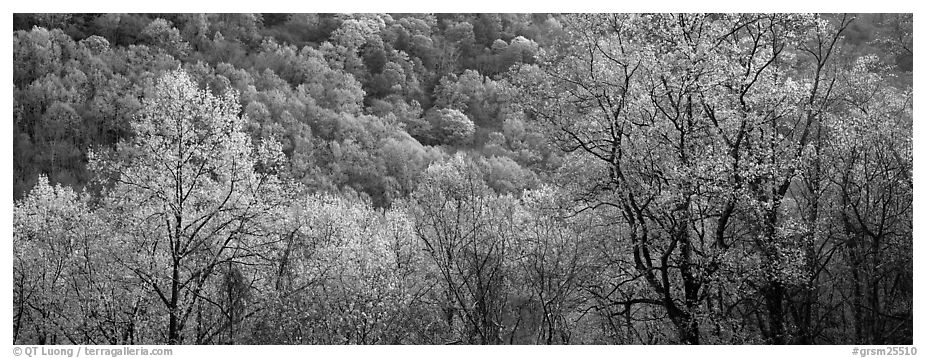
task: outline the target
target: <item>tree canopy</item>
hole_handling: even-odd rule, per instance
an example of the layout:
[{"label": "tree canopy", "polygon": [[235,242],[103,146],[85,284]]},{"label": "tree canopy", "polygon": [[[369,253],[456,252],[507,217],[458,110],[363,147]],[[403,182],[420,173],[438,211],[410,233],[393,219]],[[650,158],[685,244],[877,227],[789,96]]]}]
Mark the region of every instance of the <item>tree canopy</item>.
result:
[{"label": "tree canopy", "polygon": [[14,14],[13,50],[14,344],[912,344],[912,16],[908,14]]}]

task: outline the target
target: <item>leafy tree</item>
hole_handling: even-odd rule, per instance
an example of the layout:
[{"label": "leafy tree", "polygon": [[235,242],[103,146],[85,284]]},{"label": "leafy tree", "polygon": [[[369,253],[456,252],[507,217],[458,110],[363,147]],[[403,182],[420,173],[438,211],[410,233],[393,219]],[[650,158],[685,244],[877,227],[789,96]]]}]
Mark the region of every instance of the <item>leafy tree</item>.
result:
[{"label": "leafy tree", "polygon": [[135,138],[120,144],[121,161],[94,156],[90,166],[103,174],[104,181],[112,187],[105,192],[105,211],[116,221],[115,230],[119,246],[116,252],[120,263],[162,303],[161,312],[167,316],[167,324],[161,328],[167,342],[182,343],[191,331],[187,324],[202,301],[226,309],[208,288],[218,279],[218,269],[226,265],[247,265],[257,259],[265,239],[255,229],[258,222],[273,219],[273,211],[282,204],[284,189],[276,171],[283,157],[278,144],[264,143],[256,149],[241,129],[244,120],[238,116],[240,108],[232,92],[219,98],[197,88],[185,72],[170,72],[158,81],[152,97],[146,98],[133,126]]},{"label": "leafy tree", "polygon": [[[637,271],[630,282],[638,279],[650,286],[652,293],[613,302],[617,305],[652,305],[664,311],[677,330],[679,342],[699,343],[703,324],[717,324],[718,319],[701,316],[705,309],[720,309],[712,290],[729,291],[728,284],[751,286],[764,300],[765,321],[747,322],[772,343],[785,343],[791,338],[786,325],[786,297],[806,283],[803,223],[789,219],[783,210],[790,188],[811,145],[812,133],[832,107],[835,66],[831,60],[848,17],[832,24],[820,18],[773,15],[706,16],[702,15],[582,15],[570,18],[571,39],[540,68],[524,67],[522,89],[529,94],[531,116],[544,123],[563,150],[584,154],[598,165],[579,198],[590,206],[618,209],[627,231],[615,239],[626,240],[628,253]],[[805,67],[810,62],[809,73],[795,78]],[[739,258],[739,263],[727,262],[731,254]]]},{"label": "leafy tree", "polygon": [[560,194],[553,188],[547,186],[524,193],[518,213],[518,224],[520,235],[515,236],[512,248],[517,280],[522,286],[516,291],[529,298],[519,306],[532,308],[527,310],[520,309],[513,328],[512,341],[523,331],[523,342],[537,344],[572,343],[588,338],[575,333],[581,326],[594,324],[583,320],[583,312],[594,307],[584,305],[588,300],[584,291],[595,285],[595,274],[605,274],[596,270],[595,264],[597,257],[593,241],[595,236],[580,228],[581,220],[568,220],[558,198]]},{"label": "leafy tree", "polygon": [[83,341],[78,327],[87,324],[88,318],[75,315],[87,298],[82,292],[88,272],[97,262],[97,247],[94,218],[89,212],[86,200],[67,187],[49,185],[48,177],[40,176],[36,185],[26,198],[15,205],[13,229],[14,257],[14,324],[13,339],[17,342],[38,342],[42,344],[71,343]]},{"label": "leafy tree", "polygon": [[502,342],[503,319],[507,309],[510,283],[508,258],[512,238],[515,232],[514,218],[512,214],[515,203],[510,197],[497,196],[487,187],[481,177],[481,171],[460,154],[446,162],[431,164],[413,196],[417,204],[414,214],[418,219],[415,228],[437,270],[446,325],[457,339],[465,343],[498,344]]},{"label": "leafy tree", "polygon": [[439,143],[455,145],[465,145],[471,143],[475,132],[475,124],[463,113],[458,110],[452,109],[441,109],[439,110],[432,110],[427,114],[427,119],[431,126],[435,140]]},{"label": "leafy tree", "polygon": [[428,330],[436,318],[423,299],[430,286],[425,277],[427,267],[418,253],[421,249],[412,229],[412,222],[402,208],[383,211],[373,209],[369,203],[341,197],[311,195],[297,205],[279,232],[283,238],[275,244],[273,269],[263,271],[271,277],[263,281],[272,287],[263,288],[262,292],[270,292],[270,302],[267,310],[261,312],[252,331],[257,343],[316,344],[393,344],[431,341],[438,332]]},{"label": "leafy tree", "polygon": [[450,75],[444,77],[435,89],[436,100],[435,106],[443,108],[457,109],[465,113],[480,127],[497,129],[510,110],[508,106],[509,96],[509,87],[507,81],[495,81],[485,77],[475,70],[466,70],[460,76]]},{"label": "leafy tree", "polygon": [[189,51],[189,45],[181,36],[180,31],[173,27],[169,21],[158,18],[148,24],[142,31],[142,35],[150,41],[151,45],[165,50],[172,56],[176,58],[182,58],[186,56]]},{"label": "leafy tree", "polygon": [[[860,57],[843,78],[851,85],[842,102],[846,106],[826,124],[831,133],[827,141],[822,143],[818,157],[810,163],[808,172],[821,177],[819,183],[809,181],[806,190],[810,215],[822,216],[837,229],[826,233],[821,226],[817,235],[834,237],[841,248],[827,246],[831,253],[840,251],[848,271],[834,288],[851,298],[850,311],[854,319],[853,329],[854,339],[861,342],[901,342],[911,327],[910,313],[911,291],[910,282],[912,242],[912,199],[911,104],[909,88],[901,89],[885,86],[884,71],[879,69],[877,56]],[[811,327],[820,323],[808,322]]]}]

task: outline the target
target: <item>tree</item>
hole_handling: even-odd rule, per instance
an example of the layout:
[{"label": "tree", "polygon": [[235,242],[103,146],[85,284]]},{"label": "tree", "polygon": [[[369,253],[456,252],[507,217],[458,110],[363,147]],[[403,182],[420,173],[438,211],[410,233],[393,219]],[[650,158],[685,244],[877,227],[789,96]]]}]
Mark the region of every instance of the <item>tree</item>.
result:
[{"label": "tree", "polygon": [[843,292],[850,300],[848,312],[854,317],[853,332],[855,341],[875,344],[905,341],[912,324],[910,317],[912,257],[912,130],[912,106],[910,88],[900,89],[885,85],[884,71],[892,68],[882,68],[876,56],[866,56],[858,59],[841,80],[849,82],[848,91],[840,100],[841,109],[824,127],[830,134],[821,146],[818,161],[813,163],[825,181],[810,191],[820,211],[836,229],[829,232],[838,244],[831,252],[840,252],[848,272],[841,272],[846,276],[829,289]]},{"label": "tree", "polygon": [[81,268],[91,268],[97,258],[92,253],[96,244],[92,231],[95,225],[92,215],[87,208],[86,200],[67,187],[50,185],[46,176],[40,176],[36,185],[22,201],[16,203],[13,214],[14,274],[14,342],[36,342],[40,344],[73,343],[83,341],[78,328],[86,319],[73,315],[85,298],[80,294],[85,287],[82,282]]},{"label": "tree", "polygon": [[427,119],[431,124],[435,139],[438,143],[454,145],[466,145],[472,142],[475,131],[475,124],[463,113],[455,109],[435,109],[428,112]]},{"label": "tree", "polygon": [[586,305],[587,299],[586,291],[595,292],[588,287],[596,284],[595,276],[604,275],[594,267],[601,258],[594,245],[595,235],[582,227],[587,216],[567,218],[569,210],[565,210],[558,201],[559,193],[551,187],[545,186],[525,193],[520,199],[521,209],[516,214],[520,235],[515,236],[512,245],[512,258],[517,285],[515,291],[528,298],[519,307],[511,338],[513,343],[520,327],[525,334],[524,343],[543,344],[586,342],[591,337],[575,334],[581,326],[594,324],[582,318],[587,310],[595,306]]},{"label": "tree", "polygon": [[[785,305],[791,290],[801,290],[807,279],[804,225],[816,225],[792,220],[783,209],[792,183],[799,181],[800,164],[812,146],[813,134],[834,101],[834,52],[849,20],[846,16],[831,23],[819,17],[772,15],[677,15],[580,15],[568,18],[567,31],[572,35],[537,68],[523,66],[521,86],[532,117],[547,126],[548,132],[565,151],[589,158],[595,167],[576,199],[591,208],[619,211],[625,231],[615,239],[626,240],[629,260],[638,272],[626,282],[643,281],[652,290],[647,295],[613,301],[617,306],[650,305],[665,311],[683,343],[700,343],[703,323],[715,326],[708,330],[721,333],[727,314],[723,293],[743,283],[763,298],[765,319],[741,318],[770,342],[781,344],[789,340]],[[728,261],[732,254],[739,262]]]},{"label": "tree", "polygon": [[480,127],[497,129],[501,127],[502,120],[508,112],[510,99],[508,95],[510,85],[505,81],[494,81],[473,70],[467,70],[458,76],[452,74],[444,77],[434,89],[436,107],[459,110],[473,120],[476,125]]},{"label": "tree", "polygon": [[[166,74],[158,80],[152,95],[144,100],[143,108],[133,121],[134,138],[119,144],[120,161],[93,154],[90,166],[102,174],[103,183],[110,187],[105,192],[105,213],[112,216],[119,247],[115,253],[121,265],[132,273],[161,303],[168,322],[163,329],[165,341],[175,344],[182,343],[189,332],[187,324],[202,301],[221,310],[228,310],[210,289],[216,282],[219,270],[227,266],[236,266],[245,272],[259,257],[265,239],[255,227],[263,220],[272,220],[274,211],[284,203],[284,186],[276,171],[282,160],[279,145],[271,141],[254,148],[249,137],[240,130],[244,119],[238,116],[240,109],[233,92],[219,97],[197,88],[185,71],[175,71]],[[210,329],[205,322],[198,322],[198,329]]]},{"label": "tree", "polygon": [[169,21],[159,18],[150,22],[142,31],[142,36],[148,40],[152,46],[165,50],[172,56],[176,58],[182,58],[186,56],[190,49],[190,45],[181,37],[180,31],[173,27]]},{"label": "tree", "polygon": [[420,243],[414,234],[411,221],[403,209],[377,210],[370,203],[350,198],[311,194],[305,200],[299,201],[278,231],[282,238],[274,246],[274,264],[263,273],[271,277],[263,281],[268,286],[261,289],[269,298],[270,305],[258,315],[251,334],[256,343],[303,344],[395,344],[436,341],[439,333],[428,327],[436,327],[437,315],[423,300],[431,285],[426,278],[427,266],[423,264]]},{"label": "tree", "polygon": [[413,196],[416,204],[413,214],[416,218],[415,231],[422,241],[435,268],[441,289],[442,308],[447,327],[461,343],[500,344],[505,326],[503,320],[508,307],[510,265],[507,261],[515,228],[513,212],[516,202],[509,196],[497,196],[485,185],[480,169],[460,154],[447,161],[430,165]]}]

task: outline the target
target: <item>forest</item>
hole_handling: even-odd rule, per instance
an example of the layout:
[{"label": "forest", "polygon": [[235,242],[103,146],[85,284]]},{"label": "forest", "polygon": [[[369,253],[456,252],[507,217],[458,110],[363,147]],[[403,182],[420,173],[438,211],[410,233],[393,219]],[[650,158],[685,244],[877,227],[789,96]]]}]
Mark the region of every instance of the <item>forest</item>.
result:
[{"label": "forest", "polygon": [[913,344],[912,14],[13,14],[13,344],[482,344]]}]

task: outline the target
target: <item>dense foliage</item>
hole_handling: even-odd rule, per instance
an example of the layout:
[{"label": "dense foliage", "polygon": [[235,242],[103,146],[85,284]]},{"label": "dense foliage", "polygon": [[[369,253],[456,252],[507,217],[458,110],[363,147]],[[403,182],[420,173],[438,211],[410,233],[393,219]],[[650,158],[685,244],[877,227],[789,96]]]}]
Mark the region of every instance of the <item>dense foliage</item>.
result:
[{"label": "dense foliage", "polygon": [[912,336],[912,15],[656,14],[411,14],[18,14],[14,16],[14,323],[15,344],[583,344],[742,344],[911,344]]}]

